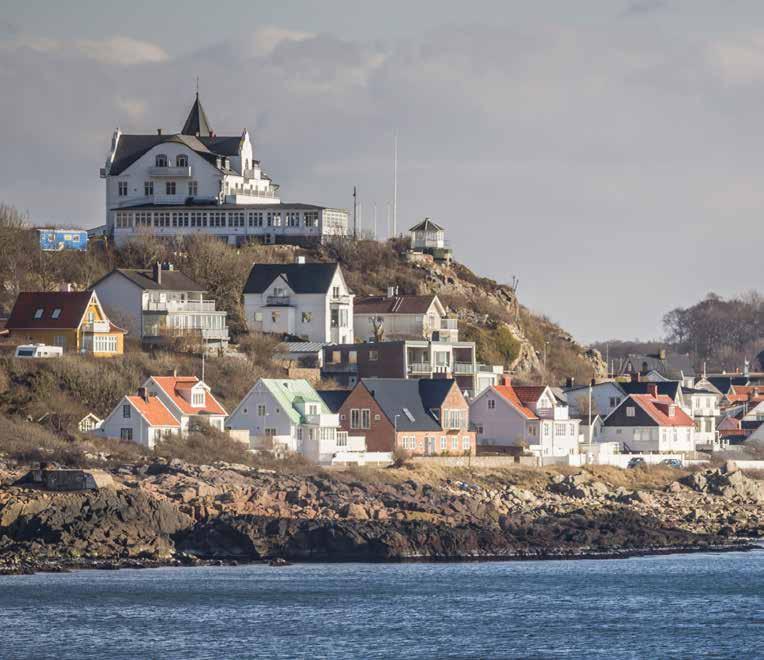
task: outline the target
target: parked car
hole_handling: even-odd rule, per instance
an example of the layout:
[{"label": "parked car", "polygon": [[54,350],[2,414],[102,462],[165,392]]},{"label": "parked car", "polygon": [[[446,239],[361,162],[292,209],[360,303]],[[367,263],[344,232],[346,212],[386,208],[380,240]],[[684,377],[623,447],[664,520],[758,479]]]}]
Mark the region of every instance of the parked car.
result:
[{"label": "parked car", "polygon": [[643,458],[639,457],[635,457],[629,460],[627,467],[628,469],[632,469],[643,466],[646,466],[646,462]]},{"label": "parked car", "polygon": [[668,458],[661,461],[661,464],[674,468],[682,468],[682,464],[681,460],[674,458]]},{"label": "parked car", "polygon": [[48,358],[57,358],[62,356],[63,352],[63,348],[59,346],[54,346],[42,344],[29,344],[27,345],[19,345],[16,350],[15,357],[25,359]]}]

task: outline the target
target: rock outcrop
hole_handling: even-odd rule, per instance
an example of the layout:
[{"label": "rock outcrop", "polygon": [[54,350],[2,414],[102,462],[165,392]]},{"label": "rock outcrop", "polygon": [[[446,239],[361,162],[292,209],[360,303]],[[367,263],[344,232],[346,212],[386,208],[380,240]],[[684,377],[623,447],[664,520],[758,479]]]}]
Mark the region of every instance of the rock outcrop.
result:
[{"label": "rock outcrop", "polygon": [[761,484],[730,468],[693,474],[660,488],[630,490],[609,485],[588,471],[565,475],[537,471],[521,483],[513,483],[513,473],[476,473],[474,480],[419,480],[415,471],[373,472],[375,479],[354,479],[351,473],[284,474],[237,465],[192,466],[178,461],[158,461],[148,465],[121,467],[111,474],[118,488],[93,492],[50,492],[19,486],[0,486],[0,571],[18,571],[93,564],[124,565],[206,561],[261,560],[384,561],[418,559],[619,556],[631,553],[715,548],[737,543],[738,537],[762,537]]}]

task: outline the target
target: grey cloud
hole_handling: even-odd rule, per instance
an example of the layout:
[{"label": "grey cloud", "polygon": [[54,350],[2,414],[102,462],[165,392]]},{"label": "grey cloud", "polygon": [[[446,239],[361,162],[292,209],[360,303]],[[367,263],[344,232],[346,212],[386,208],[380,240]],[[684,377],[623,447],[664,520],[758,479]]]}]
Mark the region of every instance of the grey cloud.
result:
[{"label": "grey cloud", "polygon": [[[401,228],[427,214],[445,225],[458,257],[480,273],[506,281],[515,273],[522,281],[524,303],[547,313],[583,339],[657,335],[662,313],[714,289],[726,295],[759,277],[755,245],[764,198],[755,176],[761,145],[758,112],[764,92],[759,84],[731,85],[708,55],[724,39],[651,32],[640,23],[615,21],[605,30],[554,27],[532,30],[475,26],[445,28],[395,43],[363,43],[328,35],[258,29],[206,49],[156,62],[123,66],[53,52],[0,49],[0,88],[14,92],[0,96],[0,134],[7,157],[0,161],[0,199],[30,210],[38,219],[102,223],[102,183],[97,176],[114,126],[129,130],[178,129],[192,100],[195,76],[200,76],[203,102],[218,133],[251,129],[259,156],[287,199],[350,206],[352,186],[358,184],[368,227],[374,202],[382,228],[392,191],[392,134],[399,132]],[[736,268],[728,273],[702,264],[728,253],[736,254]],[[738,227],[751,239],[741,243],[728,227]],[[41,154],[48,170],[40,179]]]},{"label": "grey cloud", "polygon": [[634,0],[628,4],[623,13],[627,16],[639,16],[656,12],[668,8],[670,4],[668,0]]}]

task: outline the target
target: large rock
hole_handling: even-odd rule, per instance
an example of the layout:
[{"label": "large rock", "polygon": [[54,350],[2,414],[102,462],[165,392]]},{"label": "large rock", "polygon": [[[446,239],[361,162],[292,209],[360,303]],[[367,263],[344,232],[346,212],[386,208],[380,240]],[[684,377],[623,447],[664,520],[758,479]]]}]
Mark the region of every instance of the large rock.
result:
[{"label": "large rock", "polygon": [[719,469],[695,473],[691,474],[679,481],[695,491],[726,497],[734,497],[757,502],[764,502],[764,485],[756,480],[747,477],[732,464]]},{"label": "large rock", "polygon": [[551,491],[565,496],[582,499],[587,498],[595,498],[604,496],[608,494],[610,490],[606,485],[601,482],[593,480],[587,475],[583,473],[578,474],[554,477],[549,487]]}]

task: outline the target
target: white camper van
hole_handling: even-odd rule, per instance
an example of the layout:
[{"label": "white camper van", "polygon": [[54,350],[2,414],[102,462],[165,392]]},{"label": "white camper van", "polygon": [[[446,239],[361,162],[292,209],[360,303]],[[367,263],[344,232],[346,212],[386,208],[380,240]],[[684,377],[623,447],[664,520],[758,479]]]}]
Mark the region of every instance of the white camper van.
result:
[{"label": "white camper van", "polygon": [[17,347],[15,355],[18,358],[28,359],[57,358],[62,356],[63,352],[63,348],[59,346],[55,346],[42,344],[29,344],[27,345],[21,345]]}]

